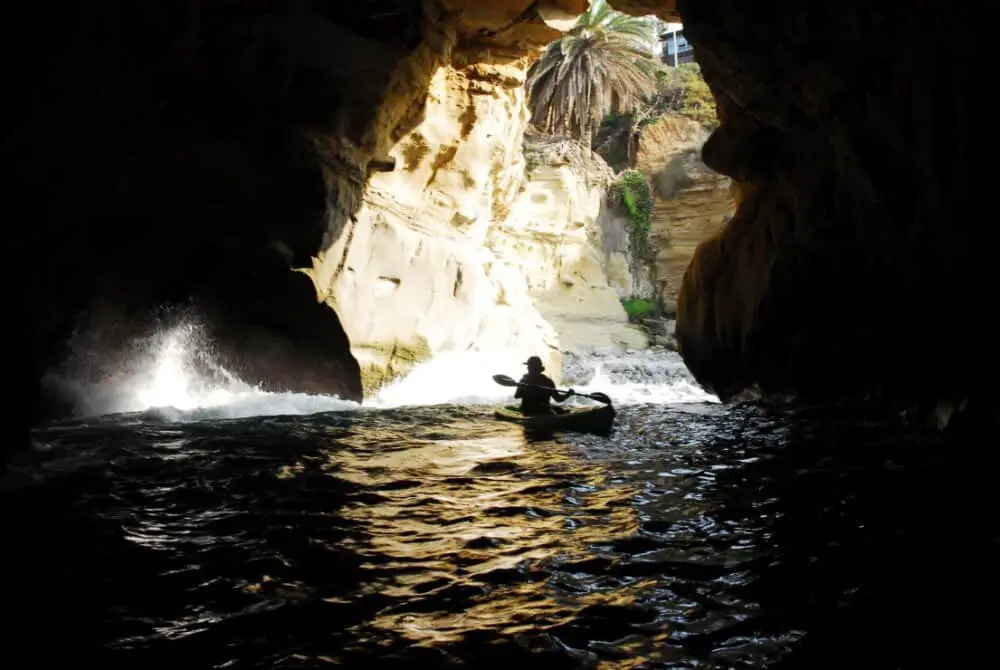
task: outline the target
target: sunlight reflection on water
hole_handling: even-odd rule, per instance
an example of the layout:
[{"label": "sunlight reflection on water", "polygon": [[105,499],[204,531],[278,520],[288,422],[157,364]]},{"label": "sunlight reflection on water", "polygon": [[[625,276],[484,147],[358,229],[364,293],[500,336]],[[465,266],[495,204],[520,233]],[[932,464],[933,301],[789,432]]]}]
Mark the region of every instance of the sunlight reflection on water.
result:
[{"label": "sunlight reflection on water", "polygon": [[518,664],[530,667],[761,667],[795,651],[817,668],[829,656],[849,665],[865,645],[887,658],[909,653],[901,642],[925,612],[961,612],[962,589],[913,587],[907,574],[962,573],[985,603],[991,602],[990,575],[1000,534],[977,515],[975,532],[949,532],[954,523],[990,503],[992,460],[970,469],[923,437],[887,432],[874,423],[803,421],[750,408],[645,406],[622,408],[614,435],[531,440],[519,427],[494,421],[488,408],[438,407],[171,424],[138,421],[133,417],[48,429],[38,434],[52,448],[5,472],[0,487],[0,532],[20,553],[7,553],[1,574],[18,576],[4,591],[6,604],[20,613],[7,632],[20,640],[58,629],[62,645],[36,644],[38,660],[54,659],[62,650],[105,667],[315,667],[319,665],[440,667],[445,663]]}]

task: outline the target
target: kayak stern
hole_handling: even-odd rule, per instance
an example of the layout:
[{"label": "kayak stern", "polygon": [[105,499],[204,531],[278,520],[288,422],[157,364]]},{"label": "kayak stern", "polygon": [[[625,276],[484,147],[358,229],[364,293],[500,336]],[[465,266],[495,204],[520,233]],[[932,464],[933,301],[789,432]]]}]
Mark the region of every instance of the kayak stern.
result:
[{"label": "kayak stern", "polygon": [[598,407],[576,408],[565,412],[540,415],[525,415],[521,413],[519,408],[515,406],[506,406],[495,410],[494,417],[499,420],[519,424],[529,430],[551,432],[571,432],[605,434],[609,433],[613,424],[616,413],[612,405],[603,405]]}]

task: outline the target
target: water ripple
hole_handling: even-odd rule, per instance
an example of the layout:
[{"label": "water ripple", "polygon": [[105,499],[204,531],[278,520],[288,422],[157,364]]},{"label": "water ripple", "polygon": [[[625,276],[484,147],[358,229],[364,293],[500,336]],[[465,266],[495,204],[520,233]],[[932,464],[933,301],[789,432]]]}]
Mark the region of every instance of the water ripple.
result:
[{"label": "water ripple", "polygon": [[[937,653],[928,639],[919,649],[903,642],[931,621],[939,637],[990,618],[999,533],[988,507],[993,449],[907,433],[886,422],[833,421],[706,405],[672,408],[648,405],[623,409],[615,436],[534,440],[480,409],[448,407],[153,425],[127,417],[52,427],[37,436],[48,448],[8,470],[0,484],[0,527],[6,542],[2,568],[7,609],[18,614],[7,634],[33,649],[31,666],[66,657],[107,667],[219,667],[234,668],[492,665],[514,663],[551,667],[656,668],[851,667],[860,654],[877,667],[918,667]],[[962,596],[978,600],[979,618],[961,604]]]}]

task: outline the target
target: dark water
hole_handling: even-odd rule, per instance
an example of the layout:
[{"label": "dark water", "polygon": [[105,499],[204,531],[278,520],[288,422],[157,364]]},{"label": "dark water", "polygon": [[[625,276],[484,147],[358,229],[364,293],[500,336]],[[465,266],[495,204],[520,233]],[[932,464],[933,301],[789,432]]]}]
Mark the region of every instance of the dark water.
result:
[{"label": "dark water", "polygon": [[622,409],[613,438],[569,437],[531,442],[517,427],[494,423],[485,409],[456,407],[162,425],[123,419],[38,433],[48,449],[4,473],[0,494],[3,624],[0,669],[33,668],[55,662],[109,668],[228,668],[415,667],[675,668],[834,667],[842,668],[987,667],[995,656],[998,552],[996,452],[991,441],[946,442],[853,414],[839,419],[781,416],[750,408],[640,406]]}]

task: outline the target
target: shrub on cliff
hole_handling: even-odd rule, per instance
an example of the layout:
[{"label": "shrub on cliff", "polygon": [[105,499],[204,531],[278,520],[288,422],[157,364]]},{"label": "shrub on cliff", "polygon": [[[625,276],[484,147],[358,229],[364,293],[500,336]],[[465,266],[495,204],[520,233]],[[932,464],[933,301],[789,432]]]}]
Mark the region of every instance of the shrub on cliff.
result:
[{"label": "shrub on cliff", "polygon": [[613,186],[616,204],[629,217],[629,237],[631,257],[634,263],[639,264],[649,261],[653,252],[649,236],[651,228],[652,218],[653,197],[648,179],[645,174],[637,170],[632,169],[623,171]]},{"label": "shrub on cliff", "polygon": [[657,310],[656,303],[651,300],[636,297],[632,297],[621,300],[629,321],[638,321],[642,319],[656,316]]},{"label": "shrub on cliff", "polygon": [[668,68],[661,72],[656,93],[642,105],[627,113],[611,113],[603,119],[595,140],[595,150],[617,171],[625,169],[630,163],[631,140],[642,127],[668,114],[676,114],[690,118],[711,129],[718,126],[715,103],[711,91],[701,75],[700,67],[695,63],[686,63],[674,68]]},{"label": "shrub on cliff", "polygon": [[700,68],[697,63],[686,63],[669,69],[663,73],[658,90],[648,109],[644,110],[640,123],[647,123],[671,111],[687,117],[713,128],[717,126],[718,122],[714,98],[707,84],[701,74]]},{"label": "shrub on cliff", "polygon": [[548,133],[566,133],[581,140],[589,147],[600,123],[608,114],[628,112],[640,105],[657,90],[658,79],[665,66],[648,48],[653,39],[653,23],[643,18],[630,16],[613,10],[606,0],[592,0],[589,8],[563,37],[549,45],[541,58],[531,66],[526,81],[532,124]]}]

